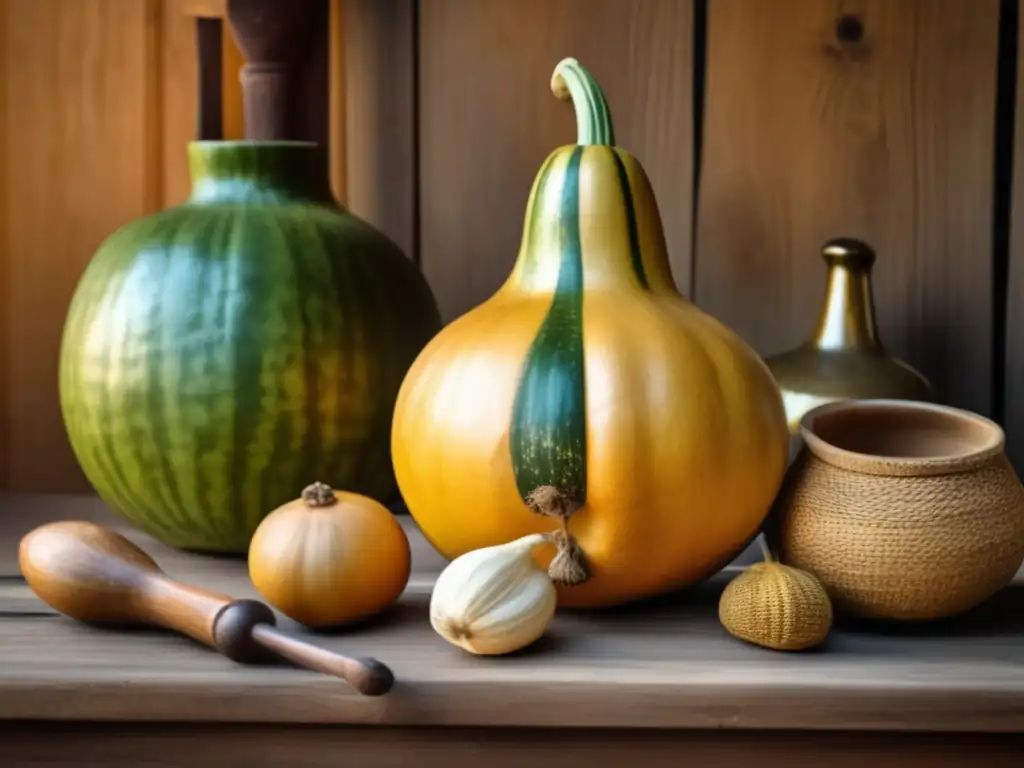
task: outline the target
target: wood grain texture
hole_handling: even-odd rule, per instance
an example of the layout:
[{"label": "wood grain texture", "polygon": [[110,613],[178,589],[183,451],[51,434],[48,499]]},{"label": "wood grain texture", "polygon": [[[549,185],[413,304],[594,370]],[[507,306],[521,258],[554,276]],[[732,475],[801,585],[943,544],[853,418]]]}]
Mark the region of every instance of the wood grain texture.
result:
[{"label": "wood grain texture", "polygon": [[1007,454],[1020,475],[1024,476],[1024,14],[1020,14],[1018,26],[1019,51],[1016,93],[1013,156],[1010,244],[1006,306],[1005,370],[1004,383],[1004,423],[1007,439]]},{"label": "wood grain texture", "polygon": [[186,14],[184,7],[186,0],[165,0],[162,6],[162,126],[161,167],[163,182],[162,206],[168,206],[182,203],[189,196],[190,184],[186,148],[188,142],[198,137],[197,130],[199,100],[197,28],[197,19]]},{"label": "wood grain texture", "polygon": [[[150,142],[158,139],[159,154],[155,161],[152,176],[163,181],[158,207],[167,207],[185,202],[190,192],[190,184],[187,153],[187,143],[200,137],[197,130],[197,114],[200,102],[197,38],[197,18],[189,13],[199,10],[188,4],[193,0],[163,0],[160,5],[159,35],[157,41],[159,55],[158,108],[160,117],[159,130],[149,137]],[[221,62],[218,112],[224,139],[241,139],[244,133],[239,75],[243,57],[229,30],[216,19],[208,19],[218,28]],[[50,484],[46,489],[63,490]]]},{"label": "wood grain texture", "polygon": [[[992,375],[992,259],[991,246],[998,0],[791,0],[783,5],[752,0],[716,0],[709,4],[706,103],[696,258],[696,299],[700,305],[741,333],[763,354],[772,354],[802,342],[810,332],[823,296],[825,269],[820,256],[821,243],[834,235],[866,239],[879,253],[873,280],[883,343],[932,379],[941,400],[988,414],[990,407]],[[837,24],[842,16],[859,21],[863,35],[856,41],[839,39]],[[856,37],[856,22],[846,21],[847,38]]]},{"label": "wood grain texture", "polygon": [[222,99],[221,108],[224,130],[224,138],[228,140],[242,140],[245,134],[243,97],[240,78],[245,59],[228,25],[224,22],[221,27],[222,33]]},{"label": "wood grain texture", "polygon": [[331,186],[337,200],[344,205],[347,201],[347,124],[345,104],[348,92],[346,77],[342,0],[329,0],[328,9],[328,118],[330,134],[329,159],[329,173]]},{"label": "wood grain texture", "polygon": [[[196,17],[221,17],[224,3],[188,0],[2,0],[0,14],[0,217],[9,227],[0,226],[0,366],[0,447],[18,445],[18,452],[0,452],[0,489],[75,492],[89,490],[67,441],[57,397],[57,358],[67,306],[81,273],[100,243],[119,226],[157,209],[184,202],[190,191],[186,144],[195,138],[198,97]],[[221,35],[223,59],[221,105],[224,139],[240,139],[244,133],[239,72],[244,58],[226,26]],[[317,81],[305,84],[304,130],[311,136],[344,142],[345,126],[326,126],[327,71]],[[397,168],[393,143],[382,149],[374,119],[389,120],[394,109],[365,118],[350,151],[362,158],[378,153]],[[398,208],[411,211],[412,149],[406,150],[408,200],[397,194]],[[411,148],[412,107],[407,106],[410,126],[403,135]],[[364,164],[361,178],[369,178],[380,169]],[[390,27],[376,30],[386,50]],[[411,68],[412,27],[406,22],[410,45],[405,54]],[[321,68],[327,67],[326,42],[318,53]],[[411,243],[411,212],[402,233]],[[380,202],[380,218],[387,219],[389,202]],[[334,90],[349,91],[335,74]],[[374,96],[364,83],[364,101]],[[411,94],[412,71],[406,77]],[[331,38],[337,50],[340,35]]]},{"label": "wood grain texture", "polygon": [[152,26],[158,15],[151,0],[92,0],[83,3],[58,0],[7,0],[2,27],[7,46],[7,159],[5,179],[9,193],[5,210],[10,224],[3,253],[8,274],[4,289],[7,396],[5,407],[5,438],[19,449],[10,453],[7,471],[10,488],[84,489],[86,485],[65,436],[57,398],[57,359],[65,312],[78,277],[99,244],[112,230],[152,209],[159,178],[152,175],[159,116],[154,113]]},{"label": "wood grain texture", "polygon": [[75,765],[99,768],[159,768],[186,764],[200,768],[283,766],[293,768],[411,768],[445,766],[449,768],[523,768],[620,768],[627,765],[662,768],[691,765],[703,768],[749,765],[794,768],[863,768],[866,764],[879,768],[1017,768],[1024,743],[1022,736],[995,736],[746,732],[740,737],[729,731],[664,732],[660,731],[513,729],[440,729],[268,727],[127,726],[20,723],[0,728],[0,738],[4,745],[5,768]]},{"label": "wood grain texture", "polygon": [[553,97],[548,87],[553,68],[564,56],[574,56],[590,69],[605,91],[614,119],[618,144],[636,156],[648,173],[659,202],[675,278],[682,292],[689,290],[692,182],[692,0],[625,2],[618,0],[474,0],[431,0],[420,7],[420,87],[421,263],[448,321],[488,298],[508,276],[518,251],[529,188],[545,157],[556,147],[575,142],[574,110]]},{"label": "wood grain texture", "polygon": [[226,15],[226,0],[170,0],[180,5],[183,12],[187,15],[194,18],[214,18],[223,19]]},{"label": "wood grain texture", "polygon": [[[294,115],[292,121],[294,139],[314,142],[330,148],[333,139],[331,127],[330,91],[332,87],[330,66],[331,46],[337,40],[330,27],[331,19],[331,0],[311,0],[309,37],[304,49],[299,52],[302,57],[294,72],[295,82],[292,87],[295,93]],[[285,3],[279,13],[294,14],[296,10],[287,10],[293,7]],[[325,171],[329,173],[329,166]]]},{"label": "wood grain texture", "polygon": [[339,140],[346,146],[344,200],[349,208],[391,237],[411,259],[417,258],[416,209],[416,174],[415,13],[414,0],[344,0],[340,8],[341,44],[345,77],[344,104],[338,115],[344,118],[344,134]]},{"label": "wood grain texture", "polygon": [[[684,728],[1024,732],[1024,577],[982,609],[956,621],[905,630],[850,624],[838,628],[819,652],[797,655],[768,652],[729,638],[716,620],[717,598],[734,569],[687,593],[605,612],[560,612],[545,639],[529,650],[500,659],[475,658],[444,642],[431,628],[426,614],[433,580],[443,563],[407,519],[403,521],[412,540],[413,576],[397,606],[380,619],[343,633],[313,635],[281,617],[283,629],[347,656],[373,655],[392,668],[398,681],[389,695],[369,700],[326,676],[285,667],[242,667],[182,637],[160,632],[119,633],[89,628],[57,616],[40,602],[30,604],[18,579],[0,579],[0,719],[12,719],[371,724],[401,726],[464,726]],[[170,576],[236,597],[256,597],[243,562],[173,552],[134,532],[132,536]],[[13,551],[17,533],[47,520],[103,515],[102,508],[68,498],[5,497],[0,509],[2,551]]]},{"label": "wood grain texture", "polygon": [[225,28],[221,19],[198,18],[193,22],[185,16],[190,26],[194,25],[196,66],[198,70],[198,89],[196,110],[197,114],[195,138],[202,140],[220,140],[224,138],[222,109],[223,93],[223,54],[222,35]]},{"label": "wood grain texture", "polygon": [[[5,299],[9,289],[11,265],[8,230],[9,158],[12,150],[7,140],[8,122],[15,117],[7,96],[7,84],[12,63],[8,56],[8,44],[7,21],[8,15],[7,0],[0,0],[0,297]],[[8,380],[10,347],[9,318],[7,311],[0,311],[0,490],[9,486],[11,439],[8,410],[9,387]]]}]

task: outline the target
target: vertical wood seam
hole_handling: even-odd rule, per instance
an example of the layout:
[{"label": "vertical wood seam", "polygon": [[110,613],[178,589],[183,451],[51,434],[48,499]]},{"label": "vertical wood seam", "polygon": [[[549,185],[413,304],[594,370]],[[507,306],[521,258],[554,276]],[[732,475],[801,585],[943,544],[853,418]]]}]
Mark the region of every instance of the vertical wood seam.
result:
[{"label": "vertical wood seam", "polygon": [[412,85],[411,89],[412,105],[412,152],[411,215],[412,221],[411,244],[412,252],[410,256],[418,267],[422,270],[421,257],[421,196],[420,139],[421,112],[420,75],[421,70],[420,31],[420,0],[409,0],[412,7],[411,39],[412,53]]},{"label": "vertical wood seam", "polygon": [[194,131],[195,138],[199,140],[220,140],[224,138],[224,78],[223,21],[218,18],[196,17],[193,22],[193,34],[196,46],[196,65],[197,69],[196,90],[196,125]]},{"label": "vertical wood seam", "polygon": [[11,341],[8,331],[10,276],[10,249],[8,229],[8,187],[10,179],[7,133],[8,116],[13,112],[8,105],[7,83],[8,73],[7,49],[8,9],[7,0],[0,0],[0,167],[2,171],[0,175],[0,295],[3,299],[0,311],[0,489],[9,489],[10,457],[11,436],[10,431],[9,373],[10,348]]},{"label": "vertical wood seam", "polygon": [[690,244],[691,257],[689,263],[689,299],[696,303],[698,294],[697,273],[697,260],[699,256],[697,247],[698,219],[702,165],[702,148],[707,56],[707,0],[693,0],[692,21],[692,44],[691,51],[693,130],[692,186]]},{"label": "vertical wood seam", "polygon": [[1013,179],[1015,156],[1014,138],[1016,130],[1019,4],[1018,0],[1000,0],[996,85],[992,228],[992,360],[992,417],[999,423],[1007,427],[1006,389],[1008,326],[1008,315],[1013,193]]},{"label": "vertical wood seam", "polygon": [[336,197],[341,204],[348,206],[347,156],[348,148],[346,113],[348,90],[346,80],[344,37],[344,7],[343,0],[330,0],[328,15],[329,23],[328,46],[328,80],[329,145],[328,150],[332,186]]},{"label": "vertical wood seam", "polygon": [[163,129],[164,103],[163,74],[163,28],[164,0],[146,0],[144,27],[145,43],[144,114],[143,121],[144,129],[142,166],[145,170],[144,192],[146,209],[152,211],[158,210],[164,206],[163,195],[164,184],[163,157],[164,133]]},{"label": "vertical wood seam", "polygon": [[803,342],[821,295],[819,247],[837,233],[876,242],[880,255],[875,286],[883,339],[890,353],[923,370],[943,400],[987,414],[992,410],[993,321],[992,312],[992,168],[1000,1],[932,3],[928,0],[847,4],[789,0],[784,15],[755,0],[721,0],[707,3],[707,47],[695,266],[699,304],[742,335],[762,354],[781,352]]}]

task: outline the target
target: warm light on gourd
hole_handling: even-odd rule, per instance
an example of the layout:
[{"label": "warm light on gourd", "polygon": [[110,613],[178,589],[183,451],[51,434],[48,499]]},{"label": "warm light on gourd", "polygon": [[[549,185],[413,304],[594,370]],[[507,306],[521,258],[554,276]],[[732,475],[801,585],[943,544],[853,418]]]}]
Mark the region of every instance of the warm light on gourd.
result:
[{"label": "warm light on gourd", "polygon": [[257,590],[266,601],[290,618],[311,627],[327,627],[366,618],[383,611],[397,600],[408,582],[411,566],[411,553],[407,536],[388,509],[376,501],[360,494],[337,491],[318,481],[307,487],[299,498],[275,509],[261,522],[251,541],[248,558],[250,577]]},{"label": "warm light on gourd", "polygon": [[[565,59],[553,72],[552,91],[575,104],[579,143],[558,148],[544,161],[528,200],[521,248],[511,275],[495,295],[442,330],[419,355],[402,384],[393,420],[392,458],[403,497],[427,539],[447,558],[538,532],[561,531],[552,571],[563,605],[610,605],[684,586],[719,569],[755,536],[780,484],[786,463],[788,433],[780,394],[764,363],[738,336],[680,296],[671,275],[658,208],[645,172],[635,157],[615,146],[611,119],[600,87],[574,59]],[[534,556],[547,566],[552,548],[538,548]]]}]

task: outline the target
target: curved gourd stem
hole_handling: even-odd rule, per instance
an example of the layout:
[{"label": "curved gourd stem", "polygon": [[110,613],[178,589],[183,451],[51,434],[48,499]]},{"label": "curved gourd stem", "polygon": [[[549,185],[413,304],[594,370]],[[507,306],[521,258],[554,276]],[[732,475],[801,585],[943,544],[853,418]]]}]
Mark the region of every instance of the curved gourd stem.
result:
[{"label": "curved gourd stem", "polygon": [[575,58],[567,57],[557,64],[551,77],[551,90],[556,97],[563,101],[572,100],[576,114],[578,133],[577,144],[582,145],[615,145],[615,139],[611,115],[603,92],[596,80]]},{"label": "curved gourd stem", "polygon": [[758,534],[757,539],[762,556],[765,563],[772,563],[776,561],[768,545],[765,534],[762,532]]}]

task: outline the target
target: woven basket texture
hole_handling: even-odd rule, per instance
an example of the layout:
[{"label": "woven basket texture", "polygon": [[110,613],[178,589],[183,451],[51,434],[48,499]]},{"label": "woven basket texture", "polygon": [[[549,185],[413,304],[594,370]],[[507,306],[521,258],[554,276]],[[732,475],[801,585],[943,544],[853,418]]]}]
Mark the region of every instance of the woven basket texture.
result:
[{"label": "woven basket texture", "polygon": [[750,566],[727,585],[719,601],[719,619],[725,629],[734,636],[748,642],[777,650],[801,650],[815,646],[825,640],[832,625],[833,615],[830,599],[822,584],[813,576],[800,570],[776,563],[757,563]]},{"label": "woven basket texture", "polygon": [[952,463],[944,474],[889,476],[859,472],[828,463],[804,449],[791,469],[777,504],[782,561],[816,575],[827,590],[837,610],[862,617],[897,620],[925,620],[946,617],[977,606],[1009,583],[1024,561],[1024,488],[1002,452],[957,473]]}]

